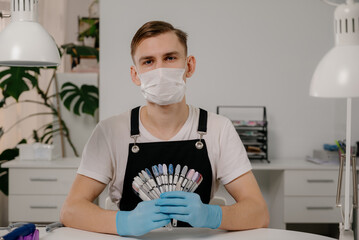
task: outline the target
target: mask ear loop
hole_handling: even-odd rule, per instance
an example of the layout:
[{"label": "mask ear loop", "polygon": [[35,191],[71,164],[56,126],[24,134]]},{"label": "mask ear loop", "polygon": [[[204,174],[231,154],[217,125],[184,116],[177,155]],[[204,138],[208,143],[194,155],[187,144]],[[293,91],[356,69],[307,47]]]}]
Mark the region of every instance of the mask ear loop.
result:
[{"label": "mask ear loop", "polygon": [[187,72],[186,72],[188,69],[188,65],[187,67],[188,61],[187,62],[188,58],[186,55],[185,60],[185,65],[184,69],[185,69],[184,73],[185,75],[184,76],[186,80],[187,78],[186,76]]},{"label": "mask ear loop", "polygon": [[140,75],[140,74],[136,66],[134,66],[134,68],[136,72],[138,78],[141,82]]}]

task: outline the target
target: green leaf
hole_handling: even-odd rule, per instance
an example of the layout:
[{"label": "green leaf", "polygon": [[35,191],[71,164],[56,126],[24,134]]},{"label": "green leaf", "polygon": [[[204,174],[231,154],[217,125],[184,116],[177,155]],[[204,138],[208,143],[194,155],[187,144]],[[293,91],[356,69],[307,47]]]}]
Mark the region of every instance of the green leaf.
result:
[{"label": "green leaf", "polygon": [[81,88],[72,83],[68,82],[63,84],[61,90],[60,95],[62,100],[65,107],[71,111],[71,106],[73,106],[72,110],[74,114],[79,115],[82,113],[87,114],[94,116],[95,112],[99,106],[99,102],[98,95],[99,97],[99,92],[97,87],[92,85],[82,85]]},{"label": "green leaf", "polygon": [[70,92],[72,92],[72,90],[70,89],[66,90],[64,90],[60,92],[60,96],[62,100],[66,94]]},{"label": "green leaf", "polygon": [[52,128],[52,124],[50,124],[44,131],[44,133],[42,137],[40,139],[42,143],[43,143],[47,136],[49,139],[47,140],[51,139],[53,134],[56,130],[53,130]]},{"label": "green leaf", "polygon": [[33,138],[35,142],[40,142],[39,135],[38,137],[38,132],[35,130],[33,130]]},{"label": "green leaf", "polygon": [[[72,94],[67,96],[67,97],[64,101],[63,103],[66,108],[70,111],[71,111],[70,106],[71,108],[71,104],[74,99],[79,96],[78,93],[77,94],[76,92]],[[71,93],[70,91],[69,93]],[[79,115],[78,113],[77,115]]]},{"label": "green leaf", "polygon": [[[3,151],[0,155],[0,160],[12,160],[19,155],[19,149],[16,147],[15,147],[11,149],[7,149]],[[27,142],[26,139],[23,139],[16,145],[25,143]]]},{"label": "green leaf", "polygon": [[62,88],[69,87],[76,87],[78,86],[70,82],[67,82],[63,84],[62,87]]},{"label": "green leaf", "polygon": [[[0,72],[0,87],[2,91],[4,98],[4,102],[7,97],[13,97],[17,101],[22,93],[25,92],[38,85],[38,81],[34,74],[40,74],[40,68],[28,67],[10,67]],[[3,105],[5,104],[1,104],[1,106]]]},{"label": "green leaf", "polygon": [[30,74],[26,73],[25,75],[24,73],[24,77],[28,79],[33,84],[31,85],[35,87],[37,84],[37,78]]},{"label": "green leaf", "polygon": [[53,123],[49,123],[44,129],[43,134],[40,138],[40,142],[43,143],[47,144],[53,139],[54,133],[60,131],[60,129],[55,129],[54,131],[54,128]]},{"label": "green leaf", "polygon": [[77,101],[74,106],[73,108],[73,112],[77,115],[80,116],[80,105],[83,103],[81,101]]},{"label": "green leaf", "polygon": [[12,149],[7,149],[3,151],[0,155],[0,160],[12,160],[19,155],[19,150],[18,148],[14,148]]},{"label": "green leaf", "polygon": [[6,101],[6,98],[9,97],[4,95],[3,99],[0,101],[0,108],[1,108],[5,105]]}]

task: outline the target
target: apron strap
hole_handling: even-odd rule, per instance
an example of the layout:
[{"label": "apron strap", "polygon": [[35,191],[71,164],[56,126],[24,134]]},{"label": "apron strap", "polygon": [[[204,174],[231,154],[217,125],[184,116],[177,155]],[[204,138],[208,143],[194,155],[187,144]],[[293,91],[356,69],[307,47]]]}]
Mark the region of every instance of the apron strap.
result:
[{"label": "apron strap", "polygon": [[204,110],[200,108],[199,121],[198,127],[197,131],[200,132],[206,133],[207,131],[207,119],[208,115],[207,111]]},{"label": "apron strap", "polygon": [[198,127],[197,131],[199,135],[199,140],[195,143],[195,147],[199,150],[201,150],[204,146],[203,141],[202,143],[203,135],[205,135],[207,132],[207,121],[208,115],[207,111],[204,110],[200,108],[200,112],[199,119]]},{"label": "apron strap", "polygon": [[137,107],[131,110],[131,137],[135,136],[140,134],[139,127],[139,114],[140,106]]}]

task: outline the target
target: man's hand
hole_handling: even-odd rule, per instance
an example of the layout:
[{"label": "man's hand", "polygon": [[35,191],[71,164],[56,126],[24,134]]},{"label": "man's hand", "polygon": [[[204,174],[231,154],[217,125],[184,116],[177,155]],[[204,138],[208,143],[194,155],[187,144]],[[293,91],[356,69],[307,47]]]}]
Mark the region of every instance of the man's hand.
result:
[{"label": "man's hand", "polygon": [[141,202],[137,205],[135,209],[131,211],[118,211],[116,218],[116,223],[117,233],[122,236],[139,236],[147,233],[152,230],[162,227],[170,223],[171,218],[167,215],[160,212],[160,207],[156,205],[157,198],[156,200],[146,201]]},{"label": "man's hand", "polygon": [[199,227],[216,229],[220,226],[222,218],[222,211],[221,207],[217,205],[213,205],[203,204],[198,194],[188,192],[177,191],[173,192],[166,192],[161,194],[160,198],[157,203],[160,208],[160,213],[168,214],[170,218],[189,223],[192,227]]}]

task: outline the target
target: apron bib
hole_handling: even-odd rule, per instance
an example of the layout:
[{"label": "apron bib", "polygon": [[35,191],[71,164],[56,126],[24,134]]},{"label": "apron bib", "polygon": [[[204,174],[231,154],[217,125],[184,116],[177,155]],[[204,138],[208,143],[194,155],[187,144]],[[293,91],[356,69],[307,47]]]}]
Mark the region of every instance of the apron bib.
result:
[{"label": "apron bib", "polygon": [[[120,210],[125,211],[132,211],[142,199],[136,195],[132,187],[133,180],[140,172],[146,168],[148,168],[151,172],[152,166],[160,164],[173,165],[174,169],[178,163],[181,165],[181,170],[186,165],[190,169],[197,171],[203,176],[203,180],[195,192],[200,196],[203,203],[208,204],[210,200],[211,189],[212,185],[212,171],[205,141],[201,138],[207,132],[207,112],[201,109],[200,110],[199,124],[197,131],[199,134],[199,139],[180,141],[168,141],[158,142],[136,143],[137,138],[140,134],[139,129],[139,114],[140,106],[131,110],[131,136],[134,140],[134,143],[129,143],[129,154],[126,169],[124,181],[122,197],[119,203]],[[188,227],[191,225],[178,221],[178,227]]]}]

